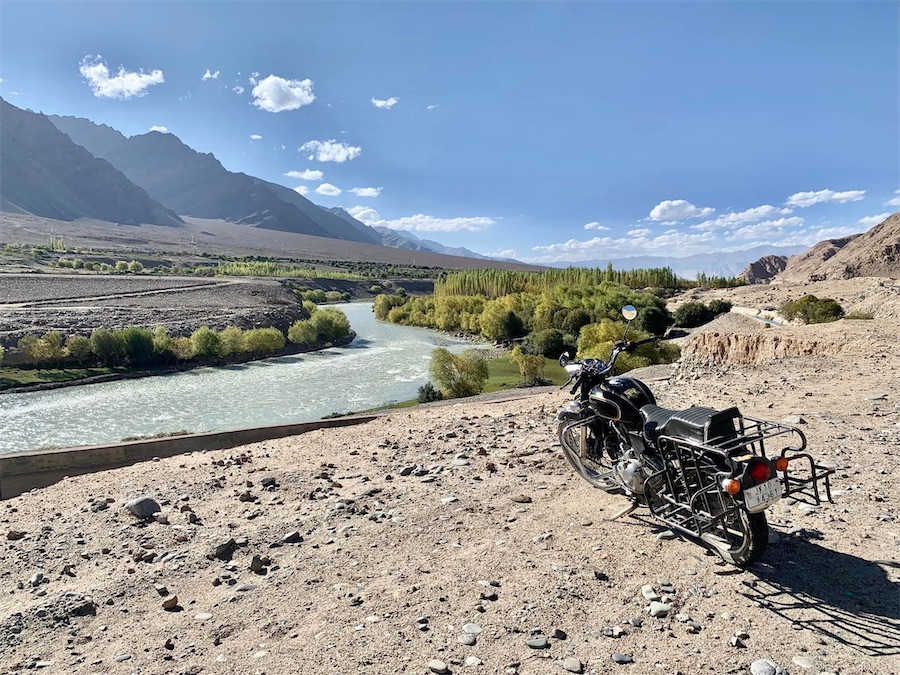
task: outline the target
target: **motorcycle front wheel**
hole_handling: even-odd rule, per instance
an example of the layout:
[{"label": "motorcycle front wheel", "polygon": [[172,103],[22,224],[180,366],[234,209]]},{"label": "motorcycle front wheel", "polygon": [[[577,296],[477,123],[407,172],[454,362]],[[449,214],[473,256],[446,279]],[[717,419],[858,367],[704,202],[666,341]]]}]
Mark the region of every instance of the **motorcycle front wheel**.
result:
[{"label": "motorcycle front wheel", "polygon": [[558,426],[558,434],[563,453],[570,464],[578,474],[594,487],[601,489],[612,494],[622,493],[620,486],[613,479],[612,461],[603,455],[603,438],[599,436],[593,424],[579,424],[577,419],[561,420]]}]

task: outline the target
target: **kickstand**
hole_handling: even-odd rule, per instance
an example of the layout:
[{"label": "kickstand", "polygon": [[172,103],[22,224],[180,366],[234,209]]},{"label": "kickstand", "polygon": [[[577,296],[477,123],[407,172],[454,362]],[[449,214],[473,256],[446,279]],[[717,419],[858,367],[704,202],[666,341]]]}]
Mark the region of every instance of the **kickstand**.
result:
[{"label": "kickstand", "polygon": [[608,520],[611,522],[619,519],[630,514],[639,506],[639,502],[636,500],[632,500],[630,504],[625,508],[620,511],[610,518]]}]

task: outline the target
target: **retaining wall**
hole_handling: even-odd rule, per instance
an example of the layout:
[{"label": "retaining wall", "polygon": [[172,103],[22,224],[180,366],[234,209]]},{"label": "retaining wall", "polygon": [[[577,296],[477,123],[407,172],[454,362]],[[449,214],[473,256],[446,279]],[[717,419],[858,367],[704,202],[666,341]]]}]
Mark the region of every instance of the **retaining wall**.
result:
[{"label": "retaining wall", "polygon": [[318,429],[348,426],[365,423],[377,418],[373,415],[335,418],[303,423],[259,427],[218,432],[211,432],[174,437],[133,441],[107,445],[79,447],[48,451],[14,453],[0,455],[0,499],[8,499],[34,488],[45,487],[66,477],[126,466],[159,457],[167,457],[197,451],[224,449],[257,442],[301,434]]}]

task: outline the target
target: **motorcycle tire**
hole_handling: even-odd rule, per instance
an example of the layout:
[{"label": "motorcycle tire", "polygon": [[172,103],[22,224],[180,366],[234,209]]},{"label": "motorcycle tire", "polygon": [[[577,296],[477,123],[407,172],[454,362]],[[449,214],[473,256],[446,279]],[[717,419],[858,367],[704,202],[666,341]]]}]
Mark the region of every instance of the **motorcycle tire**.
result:
[{"label": "motorcycle tire", "polygon": [[713,546],[717,553],[727,562],[741,568],[745,568],[760,559],[767,546],[769,533],[767,521],[764,512],[752,514],[742,510],[739,513],[738,522],[732,524],[732,529],[738,530],[742,535],[739,542],[730,546],[725,546],[723,541],[717,537],[704,536],[702,539]]},{"label": "motorcycle tire", "polygon": [[[622,488],[614,481],[611,461],[609,466],[605,466],[601,463],[590,458],[582,459],[578,450],[578,444],[574,435],[578,431],[566,429],[573,420],[562,420],[558,426],[558,436],[564,455],[570,464],[581,477],[594,487],[612,494],[619,494],[623,492]],[[597,445],[601,440],[594,438],[594,431],[589,427],[583,427],[590,436],[588,444]]]}]

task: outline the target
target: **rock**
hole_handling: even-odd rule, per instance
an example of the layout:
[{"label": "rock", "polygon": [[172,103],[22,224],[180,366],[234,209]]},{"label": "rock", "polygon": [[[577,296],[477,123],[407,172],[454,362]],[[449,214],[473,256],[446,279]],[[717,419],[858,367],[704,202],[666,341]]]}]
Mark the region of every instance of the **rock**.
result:
[{"label": "rock", "polygon": [[648,612],[650,616],[657,617],[664,617],[668,614],[671,609],[670,605],[658,601],[654,601],[650,603],[648,608]]},{"label": "rock", "polygon": [[480,634],[482,632],[482,628],[476,624],[472,623],[465,623],[462,628],[464,632],[469,634],[476,635]]},{"label": "rock", "polygon": [[27,533],[23,532],[12,529],[7,532],[7,540],[14,541],[19,540],[25,537]]},{"label": "rock", "polygon": [[157,593],[161,596],[166,596],[170,594],[166,586],[161,584],[155,583],[153,586]]},{"label": "rock", "polygon": [[213,615],[210,613],[199,613],[195,614],[194,619],[198,621],[206,621],[212,618]]},{"label": "rock", "polygon": [[787,671],[779,665],[768,659],[761,659],[751,663],[750,669],[751,675],[788,675]]},{"label": "rock", "polygon": [[867,396],[865,400],[870,401],[876,401],[887,400],[887,394],[875,394]]},{"label": "rock", "polygon": [[428,662],[427,666],[433,673],[437,673],[439,675],[450,672],[449,671],[447,664],[440,660],[435,659]]},{"label": "rock", "polygon": [[458,501],[458,497],[454,496],[451,496],[440,499],[441,503],[445,505],[448,505],[457,501]]},{"label": "rock", "polygon": [[214,552],[215,557],[221,559],[228,559],[236,547],[236,542],[234,538],[230,538],[216,545]]},{"label": "rock", "polygon": [[604,572],[600,570],[595,569],[593,573],[596,580],[601,581],[608,581],[609,579],[608,575]]},{"label": "rock", "polygon": [[582,673],[583,669],[583,664],[578,658],[570,657],[563,660],[560,664],[563,669],[569,672],[576,673]]},{"label": "rock", "polygon": [[256,586],[253,584],[242,584],[237,586],[235,590],[239,592],[249,592],[255,590]]},{"label": "rock", "polygon": [[792,415],[784,418],[783,421],[787,424],[795,425],[806,424],[806,420],[801,417],[797,415]]},{"label": "rock", "polygon": [[814,659],[805,656],[800,655],[792,657],[792,662],[798,666],[805,669],[814,668],[816,664]]},{"label": "rock", "polygon": [[154,514],[161,511],[159,504],[152,498],[144,496],[132,500],[126,503],[125,508],[138,518],[144,519],[148,519],[154,516]]},{"label": "rock", "polygon": [[154,516],[155,521],[160,524],[167,525],[169,524],[169,520],[167,514],[160,512],[156,512]]},{"label": "rock", "polygon": [[476,666],[484,664],[480,659],[474,656],[468,656],[464,662],[466,666]]},{"label": "rock", "polygon": [[676,534],[671,530],[666,529],[660,532],[655,536],[659,540],[671,540],[676,538]]},{"label": "rock", "polygon": [[640,618],[633,618],[628,620],[628,622],[632,627],[639,628],[643,625],[643,620]]},{"label": "rock", "polygon": [[303,542],[303,538],[298,531],[295,530],[285,535],[281,540],[282,543],[287,544],[299,543]]},{"label": "rock", "polygon": [[633,662],[633,656],[626,654],[612,653],[612,659],[615,663],[620,664],[627,664]]},{"label": "rock", "polygon": [[532,649],[545,649],[550,647],[549,640],[545,637],[537,637],[526,641],[527,646]]},{"label": "rock", "polygon": [[169,595],[162,601],[162,605],[163,609],[167,610],[171,610],[175,609],[178,605],[178,597],[175,595]]},{"label": "rock", "polygon": [[560,640],[564,640],[568,637],[566,632],[561,629],[557,628],[553,630],[551,636],[555,639]]},{"label": "rock", "polygon": [[37,572],[32,575],[29,579],[29,583],[32,587],[36,587],[40,585],[44,580],[44,576],[42,572]]},{"label": "rock", "polygon": [[468,633],[464,633],[458,637],[459,643],[466,646],[474,646],[477,641],[476,635]]},{"label": "rock", "polygon": [[511,497],[511,500],[516,503],[532,503],[532,499],[529,495],[519,494]]},{"label": "rock", "polygon": [[642,596],[646,599],[652,601],[656,601],[660,599],[659,595],[654,589],[652,585],[646,584],[641,589]]},{"label": "rock", "polygon": [[266,565],[263,559],[257,555],[253,555],[250,565],[250,570],[258,574],[264,573],[266,569]]},{"label": "rock", "polygon": [[115,656],[114,659],[117,662],[123,662],[131,659],[132,658],[131,654],[122,654]]},{"label": "rock", "polygon": [[730,642],[731,646],[740,649],[746,648],[746,645],[739,636],[736,635],[731,637]]}]

